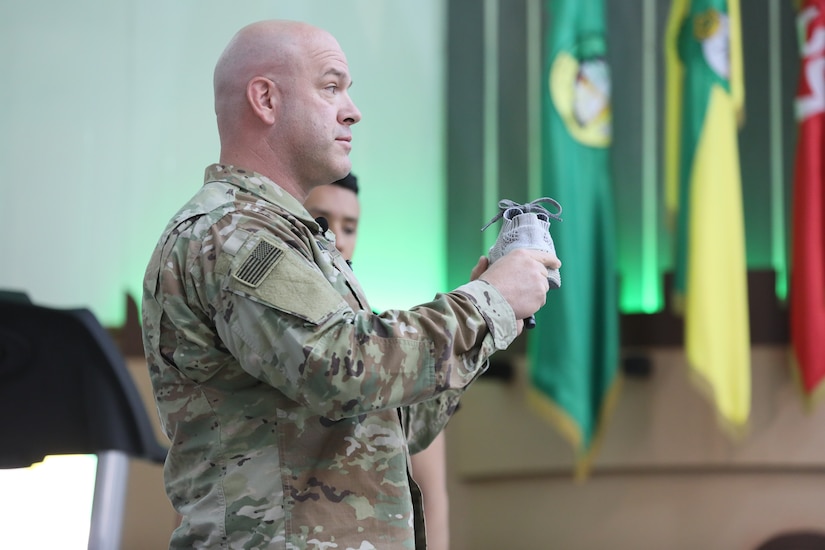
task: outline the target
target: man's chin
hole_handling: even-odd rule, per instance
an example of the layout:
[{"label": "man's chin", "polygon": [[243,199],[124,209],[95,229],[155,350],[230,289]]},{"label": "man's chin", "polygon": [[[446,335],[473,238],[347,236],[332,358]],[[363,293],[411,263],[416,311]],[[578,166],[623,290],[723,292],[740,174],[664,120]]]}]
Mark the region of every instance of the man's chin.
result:
[{"label": "man's chin", "polygon": [[351,172],[352,168],[352,162],[348,156],[343,159],[343,161],[338,164],[338,168],[335,172],[339,174],[333,181],[344,178],[346,176]]}]

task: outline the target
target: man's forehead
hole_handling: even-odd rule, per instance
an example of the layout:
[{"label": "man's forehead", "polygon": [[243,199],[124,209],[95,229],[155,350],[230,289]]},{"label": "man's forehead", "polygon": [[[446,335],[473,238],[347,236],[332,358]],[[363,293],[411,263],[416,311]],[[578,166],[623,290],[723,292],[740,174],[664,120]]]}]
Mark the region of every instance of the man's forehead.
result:
[{"label": "man's forehead", "polygon": [[321,49],[314,49],[307,52],[307,58],[322,66],[327,70],[336,70],[343,73],[349,73],[348,63],[346,57],[340,50],[327,48]]}]

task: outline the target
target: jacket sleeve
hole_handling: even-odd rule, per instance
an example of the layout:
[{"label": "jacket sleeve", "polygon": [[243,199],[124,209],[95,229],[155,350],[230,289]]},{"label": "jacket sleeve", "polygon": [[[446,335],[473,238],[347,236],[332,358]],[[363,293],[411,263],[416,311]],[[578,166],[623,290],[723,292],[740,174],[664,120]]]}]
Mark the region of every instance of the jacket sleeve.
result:
[{"label": "jacket sleeve", "polygon": [[404,407],[402,411],[407,442],[411,454],[419,453],[427,448],[443,430],[452,416],[458,408],[459,402],[463,389],[459,390],[449,390],[441,393],[432,399]]},{"label": "jacket sleeve", "polygon": [[516,336],[516,323],[512,309],[495,288],[483,281],[473,281],[407,311],[391,310],[378,315],[366,310],[353,310],[331,281],[305,256],[279,240],[254,236],[234,258],[216,309],[215,321],[220,338],[245,371],[322,416],[338,419],[383,409],[415,404],[446,392],[453,393],[464,388],[484,370],[488,356],[507,347]]}]

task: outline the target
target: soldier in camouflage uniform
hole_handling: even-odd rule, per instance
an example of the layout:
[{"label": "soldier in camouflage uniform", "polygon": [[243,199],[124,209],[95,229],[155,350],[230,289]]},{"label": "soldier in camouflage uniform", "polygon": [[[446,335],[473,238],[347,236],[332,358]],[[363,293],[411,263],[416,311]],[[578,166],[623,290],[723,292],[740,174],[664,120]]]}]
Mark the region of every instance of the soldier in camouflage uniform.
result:
[{"label": "soldier in camouflage uniform", "polygon": [[[548,269],[561,265],[557,258],[538,251],[516,250],[488,267],[483,259],[474,271],[478,278],[411,310],[373,314],[359,284],[334,245],[334,236],[320,227],[301,204],[311,188],[343,177],[350,169],[351,126],[361,119],[347,92],[350,80],[345,56],[331,34],[299,22],[267,21],[246,26],[232,39],[215,67],[215,103],[221,146],[220,163],[207,167],[203,186],[169,223],[151,257],[144,282],[143,315],[144,344],[158,411],[171,445],[164,472],[166,491],[183,518],[170,543],[172,548],[383,549],[424,547],[418,491],[408,475],[409,449],[423,448],[443,428],[462,391],[481,374],[491,353],[506,348],[522,329],[522,321],[545,303]],[[404,418],[418,418],[416,434],[405,433]]]},{"label": "soldier in camouflage uniform", "polygon": [[[411,471],[413,479],[421,489],[428,550],[448,550],[450,546],[449,523],[449,496],[447,487],[446,436],[443,430],[425,449],[411,450]],[[302,204],[314,218],[323,217],[334,234],[336,247],[350,264],[356,247],[361,208],[358,196],[359,190],[357,177],[352,173],[330,184],[313,188]],[[404,422],[407,433],[413,436],[412,445],[420,444],[416,436],[420,428],[428,424],[429,418],[406,417]],[[413,407],[404,407],[405,411],[409,413]]]}]

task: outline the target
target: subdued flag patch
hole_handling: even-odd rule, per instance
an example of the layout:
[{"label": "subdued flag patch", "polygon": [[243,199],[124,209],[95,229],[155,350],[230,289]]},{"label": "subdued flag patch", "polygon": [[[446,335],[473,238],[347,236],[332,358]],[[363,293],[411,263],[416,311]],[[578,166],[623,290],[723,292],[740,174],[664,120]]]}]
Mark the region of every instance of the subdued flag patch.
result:
[{"label": "subdued flag patch", "polygon": [[243,283],[252,287],[258,287],[276,264],[283,254],[283,250],[268,242],[262,239],[255,247],[234,276],[238,280]]}]

